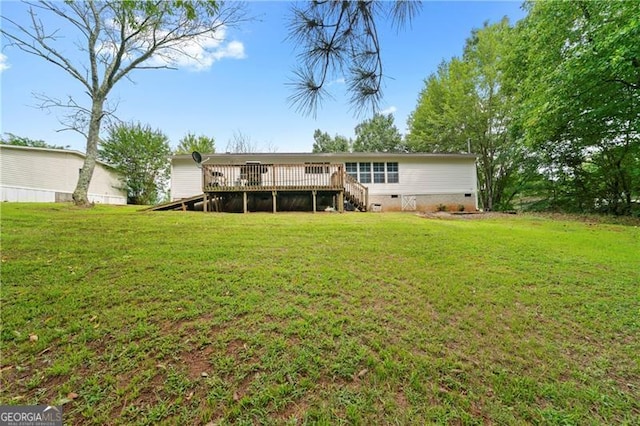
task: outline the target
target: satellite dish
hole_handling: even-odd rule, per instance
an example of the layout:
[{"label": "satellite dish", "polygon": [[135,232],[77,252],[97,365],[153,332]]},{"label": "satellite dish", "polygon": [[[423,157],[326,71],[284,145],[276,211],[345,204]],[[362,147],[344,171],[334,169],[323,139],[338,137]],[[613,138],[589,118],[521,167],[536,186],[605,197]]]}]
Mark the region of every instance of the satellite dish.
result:
[{"label": "satellite dish", "polygon": [[199,167],[201,166],[202,158],[201,154],[197,151],[193,151],[192,153],[192,157]]}]

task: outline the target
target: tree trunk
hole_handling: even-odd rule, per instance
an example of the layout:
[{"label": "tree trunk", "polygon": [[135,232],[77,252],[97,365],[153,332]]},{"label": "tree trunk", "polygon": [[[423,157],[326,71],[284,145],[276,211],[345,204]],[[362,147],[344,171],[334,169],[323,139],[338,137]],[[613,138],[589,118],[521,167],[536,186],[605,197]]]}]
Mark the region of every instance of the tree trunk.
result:
[{"label": "tree trunk", "polygon": [[103,111],[104,97],[93,98],[89,128],[87,136],[86,153],[84,164],[80,171],[78,182],[73,194],[73,198],[75,205],[85,207],[91,206],[88,197],[88,193],[89,187],[94,170],[98,154],[98,147],[101,122],[103,115]]},{"label": "tree trunk", "polygon": [[485,158],[481,159],[481,166],[484,180],[483,184],[484,188],[483,201],[483,207],[485,211],[493,211],[494,207],[494,194],[493,171],[491,165],[489,164],[492,160],[485,153]]}]

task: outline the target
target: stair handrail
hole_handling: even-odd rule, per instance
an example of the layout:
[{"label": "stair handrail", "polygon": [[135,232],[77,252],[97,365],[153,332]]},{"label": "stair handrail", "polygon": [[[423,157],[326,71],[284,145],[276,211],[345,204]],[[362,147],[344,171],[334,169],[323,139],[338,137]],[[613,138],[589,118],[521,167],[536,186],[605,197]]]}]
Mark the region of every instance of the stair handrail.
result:
[{"label": "stair handrail", "polygon": [[366,211],[368,204],[368,187],[367,187],[345,172],[344,175],[344,182],[345,194],[350,201],[351,201],[361,210]]}]

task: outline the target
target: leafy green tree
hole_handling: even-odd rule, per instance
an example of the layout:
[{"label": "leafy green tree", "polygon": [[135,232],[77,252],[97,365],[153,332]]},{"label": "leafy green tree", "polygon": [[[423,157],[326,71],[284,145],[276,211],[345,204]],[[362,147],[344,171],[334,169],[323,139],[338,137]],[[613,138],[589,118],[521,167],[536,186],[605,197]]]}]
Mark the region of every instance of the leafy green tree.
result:
[{"label": "leafy green tree", "polygon": [[294,92],[289,99],[299,110],[307,114],[314,114],[323,99],[330,96],[327,90],[328,83],[338,75],[344,77],[351,96],[351,103],[358,110],[368,107],[375,111],[382,96],[383,67],[380,41],[377,27],[388,19],[398,31],[420,11],[421,5],[420,1],[407,1],[403,0],[385,1],[313,1],[294,3],[290,23],[290,37],[296,44],[300,50],[298,57],[300,65],[296,71],[293,83]]},{"label": "leafy green tree", "polygon": [[478,180],[481,204],[485,210],[510,208],[514,198],[529,177],[536,172],[535,163],[525,148],[517,132],[512,131],[513,106],[513,94],[503,88],[504,63],[503,58],[508,48],[512,30],[506,18],[500,22],[473,31],[465,46],[463,57],[453,59],[440,65],[437,72],[428,77],[419,98],[417,106],[408,119],[407,145],[411,151],[431,152],[464,153],[470,150],[478,155]]},{"label": "leafy green tree", "polygon": [[350,139],[340,135],[336,135],[333,139],[327,132],[323,132],[319,129],[316,129],[314,133],[314,142],[312,152],[317,153],[346,152],[350,152],[352,143]]},{"label": "leafy green tree", "polygon": [[514,46],[509,73],[518,97],[518,125],[528,145],[540,154],[551,200],[550,204],[562,209],[601,211],[616,214],[631,214],[640,193],[640,182],[637,171],[640,148],[640,37],[639,12],[638,3],[633,1],[599,2],[576,1],[572,2],[527,2],[528,16],[517,24],[517,42]]},{"label": "leafy green tree", "polygon": [[353,152],[407,152],[403,143],[403,139],[401,134],[395,125],[393,114],[387,114],[387,115],[376,113],[373,117],[358,124],[355,128],[355,140],[353,144]]},{"label": "leafy green tree", "polygon": [[215,153],[215,140],[213,137],[209,137],[202,135],[197,136],[193,133],[189,133],[180,140],[177,148],[174,154],[189,154],[195,151],[202,153]]},{"label": "leafy green tree", "polygon": [[[87,104],[72,98],[64,103],[52,98],[44,98],[44,105],[59,107],[71,112],[65,126],[86,135],[86,155],[73,196],[76,205],[89,205],[87,193],[98,155],[98,147],[103,119],[113,112],[107,102],[112,90],[117,83],[129,77],[134,70],[172,68],[179,58],[189,54],[189,44],[203,39],[216,37],[222,28],[237,24],[244,20],[243,5],[238,2],[192,1],[126,1],[67,1],[63,2],[41,1],[36,4],[27,3],[28,26],[2,16],[4,23],[0,30],[9,45],[36,56],[63,70],[84,89],[90,99]],[[57,42],[63,39],[78,39],[81,55],[76,48],[72,54]],[[65,24],[58,28],[45,28],[49,23],[56,22],[51,17],[59,18]]]},{"label": "leafy green tree", "polygon": [[472,132],[468,121],[473,115],[473,109],[476,102],[474,91],[472,68],[469,63],[458,58],[454,58],[449,61],[442,62],[435,73],[431,74],[425,81],[424,87],[420,94],[416,108],[409,116],[408,121],[409,132],[406,136],[406,141],[410,150],[417,152],[467,152]]},{"label": "leafy green tree", "polygon": [[10,133],[5,133],[3,137],[0,139],[0,143],[10,145],[20,146],[35,147],[57,149],[66,149],[70,146],[62,146],[49,144],[41,140],[36,140],[25,137],[18,136],[14,134]]},{"label": "leafy green tree", "polygon": [[349,138],[342,135],[336,134],[333,138],[333,152],[352,152],[353,141]]},{"label": "leafy green tree", "polygon": [[170,167],[169,158],[171,154],[168,137],[159,130],[154,130],[148,125],[144,126],[139,123],[134,124],[130,123],[110,127],[107,139],[101,143],[99,154],[100,159],[114,166],[124,179],[124,185],[122,189],[127,191],[129,204],[152,204],[157,202],[169,179]]}]

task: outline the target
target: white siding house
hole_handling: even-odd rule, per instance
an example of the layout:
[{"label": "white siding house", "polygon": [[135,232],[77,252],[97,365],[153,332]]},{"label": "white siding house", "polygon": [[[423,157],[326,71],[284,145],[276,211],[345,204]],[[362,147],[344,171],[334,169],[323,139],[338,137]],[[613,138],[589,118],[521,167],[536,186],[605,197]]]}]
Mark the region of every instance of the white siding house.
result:
[{"label": "white siding house", "polygon": [[[344,164],[346,172],[368,188],[368,199],[371,207],[385,211],[414,210],[427,211],[445,207],[449,210],[461,210],[472,211],[478,208],[477,199],[476,156],[472,154],[382,153],[255,153],[251,154],[214,154],[202,155],[206,163],[225,164],[244,164],[248,162],[259,162],[263,164],[290,164],[337,163]],[[203,193],[202,172],[197,167],[190,155],[178,155],[171,158],[171,200],[179,200]]]},{"label": "white siding house", "polygon": [[[85,156],[82,152],[69,150],[5,145],[0,144],[0,185],[2,201],[23,202],[57,202],[72,201],[71,197],[77,183],[79,171],[83,164]],[[108,204],[126,204],[127,200],[126,192],[119,188],[122,184],[116,172],[106,164],[97,162],[88,192],[89,202]]]}]

